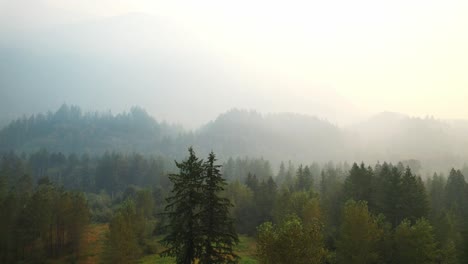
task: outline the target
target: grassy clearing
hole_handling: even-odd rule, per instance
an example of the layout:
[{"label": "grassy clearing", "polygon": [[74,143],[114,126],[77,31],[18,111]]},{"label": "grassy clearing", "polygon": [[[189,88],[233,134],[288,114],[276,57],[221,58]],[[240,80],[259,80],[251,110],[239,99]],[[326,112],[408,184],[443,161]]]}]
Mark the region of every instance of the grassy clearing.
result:
[{"label": "grassy clearing", "polygon": [[256,248],[255,239],[245,236],[239,236],[239,244],[235,247],[235,251],[241,258],[240,264],[257,264],[257,259],[256,261],[255,256]]},{"label": "grassy clearing", "polygon": [[[108,224],[90,224],[86,230],[81,243],[81,248],[82,250],[76,262],[73,262],[69,256],[54,260],[49,262],[49,264],[63,264],[67,263],[88,264],[98,264],[102,255],[104,249],[104,245],[108,228]],[[239,243],[235,248],[235,252],[241,257],[240,264],[256,264],[257,260],[255,258],[255,239],[245,236],[239,236]],[[146,255],[140,259],[140,264],[174,264],[176,259],[167,257],[163,258],[158,255],[160,254],[153,254],[151,255]],[[158,253],[164,250],[163,246],[158,243],[157,244]],[[157,241],[161,240],[161,237],[157,237],[153,239]]]},{"label": "grassy clearing", "polygon": [[[255,241],[253,238],[245,236],[239,236],[239,244],[235,248],[235,252],[241,257],[240,264],[255,264],[258,262],[255,258]],[[140,263],[145,264],[155,264],[153,263],[162,264],[171,264],[175,263],[174,258],[162,258],[157,254],[152,255],[148,255],[142,258]],[[161,252],[164,248],[158,243],[158,252]],[[157,240],[159,241],[162,237],[158,237]]]}]

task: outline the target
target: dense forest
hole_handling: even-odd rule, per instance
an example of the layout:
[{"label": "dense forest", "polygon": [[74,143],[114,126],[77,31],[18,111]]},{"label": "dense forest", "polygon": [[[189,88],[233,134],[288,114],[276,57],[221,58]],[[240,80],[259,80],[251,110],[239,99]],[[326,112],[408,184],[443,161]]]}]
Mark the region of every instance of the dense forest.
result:
[{"label": "dense forest", "polygon": [[[105,244],[99,257],[101,263],[136,263],[146,256],[157,254],[175,245],[173,240],[167,238],[175,219],[184,219],[182,213],[172,217],[168,208],[181,186],[194,186],[185,182],[192,176],[194,183],[201,184],[197,177],[204,174],[208,167],[220,179],[218,187],[197,187],[191,192],[202,201],[193,208],[208,204],[202,194],[211,188],[227,210],[223,221],[232,221],[236,234],[255,239],[255,253],[247,257],[233,253],[231,261],[243,263],[467,263],[468,233],[468,186],[462,171],[455,169],[423,179],[407,165],[386,163],[368,164],[327,163],[295,164],[291,162],[282,162],[278,170],[273,170],[269,161],[262,159],[231,159],[218,165],[214,158],[196,158],[190,167],[184,166],[190,158],[175,163],[167,158],[113,152],[94,156],[58,153],[41,150],[28,154],[7,153],[2,155],[0,171],[0,209],[2,217],[0,253],[1,263],[42,263],[49,260],[66,258],[66,262],[82,261],[80,239],[86,227],[100,223],[109,225],[105,237]],[[175,253],[156,258],[155,263],[179,262]],[[195,258],[205,256],[206,246],[195,247]],[[238,240],[234,239],[230,243],[232,247]],[[207,261],[202,263],[225,263]],[[210,210],[194,209],[203,212]]]},{"label": "dense forest", "polygon": [[[26,117],[11,122],[0,131],[0,233],[0,263],[41,263],[53,261],[72,263],[191,263],[197,259],[205,263],[468,263],[468,186],[464,175],[468,175],[468,166],[445,168],[463,158],[463,152],[451,148],[458,156],[454,158],[451,154],[433,164],[427,162],[437,158],[441,135],[448,137],[448,131],[457,140],[455,127],[432,119],[411,119],[388,113],[353,128],[343,129],[313,117],[291,114],[262,115],[252,111],[232,110],[197,130],[191,131],[153,119],[142,108],[132,108],[130,112],[116,115],[109,113],[82,113],[79,107],[63,105],[57,112]],[[391,129],[393,147],[407,158],[398,160],[391,152],[380,161],[364,162],[364,157],[354,164],[351,153],[363,157],[372,153],[359,153],[363,148],[386,150],[385,133],[381,130],[391,118],[393,129],[412,132],[393,134]],[[364,130],[382,135],[382,139],[369,138],[364,143],[358,135],[365,135]],[[102,243],[94,246],[93,261],[89,260],[90,241]],[[415,138],[416,131],[425,131],[426,139]],[[424,146],[428,140],[434,140],[434,145]],[[443,141],[450,147],[451,140]],[[422,148],[427,154],[419,155]]]},{"label": "dense forest", "polygon": [[344,127],[339,127],[327,121],[311,116],[288,113],[262,114],[254,111],[232,110],[220,115],[214,120],[194,130],[188,130],[178,125],[173,125],[155,120],[143,109],[135,107],[126,113],[115,114],[109,113],[83,113],[79,107],[63,105],[55,113],[39,114],[14,120],[0,130],[0,153],[12,151],[29,153],[44,149],[53,152],[61,152],[65,155],[73,154],[102,155],[107,151],[126,154],[134,152],[144,155],[164,156],[171,160],[184,158],[187,146],[193,146],[203,154],[215,149],[220,161],[226,161],[230,158],[247,157],[264,158],[272,163],[273,168],[277,169],[282,161],[290,160],[301,163],[307,163],[313,161],[323,163],[327,162],[362,161],[373,164],[379,161],[412,163],[411,159],[420,162],[420,173],[428,177],[435,171],[440,172],[449,170],[453,167],[463,167],[468,157],[468,143],[464,137],[468,132],[467,121],[438,120],[430,117],[424,118],[415,118],[388,112],[380,114],[360,123]]},{"label": "dense forest", "polygon": [[267,1],[33,0],[0,0],[0,264],[407,264],[468,264],[468,61],[468,1]]}]

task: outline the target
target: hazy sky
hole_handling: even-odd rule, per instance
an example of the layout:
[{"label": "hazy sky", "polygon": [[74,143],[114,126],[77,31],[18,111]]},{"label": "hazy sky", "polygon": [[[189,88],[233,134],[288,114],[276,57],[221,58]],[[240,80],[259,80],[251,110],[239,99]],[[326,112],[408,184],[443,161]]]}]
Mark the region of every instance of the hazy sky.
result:
[{"label": "hazy sky", "polygon": [[[258,107],[260,111],[293,111],[315,114],[308,106],[312,102],[324,101],[326,106],[340,112],[352,107],[356,116],[384,111],[394,111],[418,116],[433,115],[440,118],[468,118],[468,0],[414,0],[410,1],[396,0],[390,1],[368,0],[344,1],[333,0],[329,1],[209,1],[97,0],[0,0],[0,26],[11,32],[35,32],[66,24],[125,15],[129,13],[144,13],[175,25],[182,31],[177,34],[189,34],[198,44],[238,72],[245,73],[243,83],[265,84],[250,87],[253,95],[269,95],[263,104],[246,104],[239,107]],[[300,102],[303,97],[316,97],[316,100]],[[150,46],[141,46],[142,50],[155,48]],[[279,85],[269,85],[268,79]],[[237,106],[227,103],[228,107]]]}]

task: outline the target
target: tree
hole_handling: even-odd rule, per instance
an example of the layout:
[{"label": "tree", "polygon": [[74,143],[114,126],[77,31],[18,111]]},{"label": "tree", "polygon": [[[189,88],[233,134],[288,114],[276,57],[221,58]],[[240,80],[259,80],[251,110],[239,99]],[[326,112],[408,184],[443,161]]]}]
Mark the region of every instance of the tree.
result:
[{"label": "tree", "polygon": [[237,181],[233,181],[235,182],[230,182],[226,189],[226,193],[227,197],[231,200],[234,205],[232,209],[232,215],[236,220],[236,229],[239,233],[246,234],[254,234],[256,226],[253,226],[255,216],[252,212],[254,211],[253,198],[253,194],[250,188],[244,184]]},{"label": "tree", "polygon": [[377,243],[380,239],[383,231],[379,228],[377,220],[369,213],[366,201],[359,201],[349,200],[344,207],[342,222],[337,245],[337,253],[338,263],[355,264],[375,263],[379,257],[377,250]]},{"label": "tree", "polygon": [[401,180],[401,192],[400,197],[401,201],[400,212],[401,218],[406,218],[414,223],[418,219],[423,217],[427,217],[429,209],[428,200],[424,185],[420,177],[414,176],[408,166]]},{"label": "tree", "polygon": [[440,176],[435,173],[430,181],[429,188],[429,204],[431,209],[430,212],[430,220],[434,223],[437,219],[441,217],[445,208],[444,192],[446,181],[444,177]]},{"label": "tree", "polygon": [[181,163],[175,162],[179,170],[179,174],[171,174],[169,177],[173,184],[172,195],[166,199],[168,203],[165,209],[169,220],[168,229],[168,233],[161,242],[168,248],[160,254],[163,256],[170,256],[175,257],[178,264],[189,264],[194,263],[196,258],[200,257],[203,244],[203,239],[200,227],[200,205],[203,200],[202,190],[203,172],[203,161],[196,157],[194,150],[190,146],[189,151],[189,157]]},{"label": "tree", "polygon": [[305,165],[304,169],[301,164],[297,172],[296,186],[296,190],[301,191],[311,191],[313,186],[313,181],[312,174],[309,167]]},{"label": "tree", "polygon": [[445,189],[445,201],[447,209],[451,209],[461,214],[465,213],[468,208],[467,193],[466,191],[467,185],[464,177],[459,170],[452,169],[450,172]]},{"label": "tree", "polygon": [[436,251],[436,244],[433,233],[432,227],[428,221],[423,218],[419,220],[412,227],[410,221],[406,220],[402,221],[400,225],[395,230],[394,240],[395,246],[395,263],[406,264],[411,264],[415,263],[428,264],[435,263]]},{"label": "tree", "polygon": [[402,202],[401,198],[402,188],[402,172],[398,168],[393,166],[390,164],[384,163],[379,170],[379,172],[376,176],[376,181],[374,189],[375,203],[376,204],[375,209],[376,213],[383,213],[394,228],[404,219],[401,216],[401,212]]},{"label": "tree", "polygon": [[325,227],[327,246],[334,249],[335,245],[336,234],[340,224],[341,218],[343,199],[343,183],[341,178],[340,171],[330,166],[323,170],[321,174],[320,202],[321,207],[323,211],[324,222],[326,223]]},{"label": "tree", "polygon": [[236,263],[238,258],[233,252],[232,248],[238,241],[237,234],[234,228],[234,222],[229,216],[229,211],[232,205],[229,199],[221,197],[220,193],[226,184],[220,173],[220,165],[215,165],[216,157],[211,152],[206,162],[197,158],[192,148],[189,148],[189,158],[181,163],[175,162],[180,170],[179,174],[170,175],[170,179],[173,183],[172,195],[167,200],[166,210],[169,220],[169,232],[162,242],[168,247],[161,255],[176,257],[176,263],[185,264],[190,264],[199,259],[201,263]]},{"label": "tree", "polygon": [[203,234],[203,250],[200,257],[200,262],[208,264],[215,263],[226,263],[237,262],[238,256],[233,251],[232,246],[238,242],[237,234],[234,228],[234,221],[229,216],[229,210],[232,206],[230,200],[226,198],[220,197],[220,193],[224,190],[226,183],[222,177],[220,171],[220,165],[215,165],[215,155],[212,151],[204,165],[204,180],[202,189],[203,195],[203,201],[201,207],[201,231]]},{"label": "tree", "polygon": [[141,253],[141,250],[138,243],[138,235],[135,231],[135,225],[137,225],[137,212],[133,200],[126,200],[122,206],[110,222],[109,227],[108,244],[105,253],[105,263],[119,263],[123,264],[130,263],[137,263],[139,257]]},{"label": "tree", "polygon": [[349,173],[349,177],[346,179],[344,188],[345,194],[347,199],[352,199],[357,201],[362,200],[366,201],[370,203],[374,201],[371,199],[372,191],[372,187],[373,173],[371,169],[367,169],[363,163],[359,166],[355,163],[354,163]]},{"label": "tree", "polygon": [[445,188],[445,205],[448,212],[452,216],[453,220],[455,233],[458,233],[459,238],[454,240],[458,255],[458,257],[462,263],[468,262],[468,219],[468,188],[463,175],[460,170],[451,169]]},{"label": "tree", "polygon": [[316,219],[303,226],[301,219],[294,215],[289,215],[280,225],[276,226],[269,222],[264,223],[258,227],[257,238],[257,253],[260,263],[265,264],[287,264],[291,263],[300,264],[318,264],[324,262],[327,252],[324,246],[322,231],[322,224]]}]

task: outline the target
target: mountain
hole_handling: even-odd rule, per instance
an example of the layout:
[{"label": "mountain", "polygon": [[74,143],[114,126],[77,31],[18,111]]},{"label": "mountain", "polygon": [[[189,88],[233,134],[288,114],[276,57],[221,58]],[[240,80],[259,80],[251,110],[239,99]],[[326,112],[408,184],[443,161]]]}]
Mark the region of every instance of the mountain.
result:
[{"label": "mountain", "polygon": [[323,87],[271,72],[264,62],[253,63],[241,59],[216,41],[222,39],[222,35],[215,38],[208,38],[199,31],[191,29],[189,25],[182,25],[163,16],[157,16],[140,13],[130,13],[117,16],[82,20],[40,30],[3,33],[0,39],[0,119],[10,119],[58,108],[64,103],[80,105],[84,109],[91,111],[105,111],[109,109],[116,112],[122,112],[134,105],[142,106],[151,114],[163,120],[176,120],[191,128],[195,128],[216,118],[217,114],[235,107],[258,110],[263,112],[290,111],[315,115],[340,123],[357,117],[357,108],[330,87]]},{"label": "mountain", "polygon": [[129,112],[116,115],[109,113],[102,114],[96,113],[82,113],[80,107],[63,105],[54,113],[39,114],[14,120],[0,131],[0,152],[14,151],[19,152],[31,152],[43,149],[53,152],[101,154],[108,151],[152,153],[162,155],[166,155],[170,152],[163,150],[165,140],[182,132],[181,128],[156,121],[140,108],[132,108]]},{"label": "mountain", "polygon": [[221,115],[215,120],[202,127],[197,134],[196,141],[199,146],[208,150],[221,148],[221,152],[224,157],[246,156],[263,157],[275,161],[285,160],[308,161],[314,160],[316,161],[341,160],[345,158],[345,141],[342,133],[339,128],[326,121],[311,116],[288,113],[267,114],[263,115],[254,111],[232,110]]},{"label": "mountain", "polygon": [[234,109],[224,113],[201,127],[192,131],[186,130],[181,127],[157,121],[141,108],[132,108],[128,113],[116,114],[82,113],[80,107],[63,105],[56,113],[39,114],[14,120],[0,131],[0,151],[32,152],[44,148],[55,152],[101,154],[107,151],[132,152],[178,158],[184,157],[188,146],[194,146],[198,152],[207,153],[213,150],[221,160],[226,160],[230,157],[262,157],[274,164],[289,160],[303,163],[337,161],[341,161],[374,163],[378,161],[396,162],[403,161],[407,164],[419,163],[429,171],[444,170],[453,166],[460,167],[468,160],[468,121],[447,121],[430,118],[416,118],[394,113],[382,113],[356,125],[341,128],[316,117],[290,113],[278,113],[262,114],[258,112]]},{"label": "mountain", "polygon": [[285,159],[304,161],[308,160],[325,161],[345,158],[343,148],[345,143],[339,128],[325,121],[311,116],[288,113],[262,115],[256,111],[232,110],[222,114],[216,119],[194,131],[186,131],[180,127],[157,121],[140,108],[133,108],[130,112],[116,115],[92,113],[82,114],[81,109],[75,106],[64,105],[54,113],[34,115],[15,120],[0,131],[0,153],[12,150],[19,152],[32,152],[43,148],[53,151],[98,154],[108,151],[136,152],[179,157],[184,155],[188,146],[192,145],[202,152],[215,151],[221,159],[239,156],[264,157],[275,162]]}]

